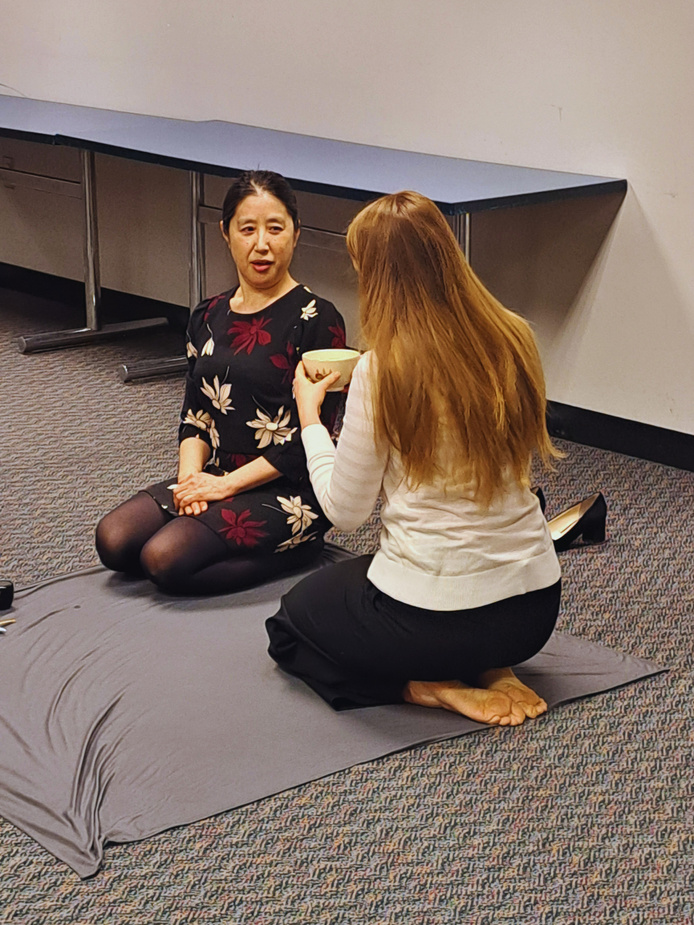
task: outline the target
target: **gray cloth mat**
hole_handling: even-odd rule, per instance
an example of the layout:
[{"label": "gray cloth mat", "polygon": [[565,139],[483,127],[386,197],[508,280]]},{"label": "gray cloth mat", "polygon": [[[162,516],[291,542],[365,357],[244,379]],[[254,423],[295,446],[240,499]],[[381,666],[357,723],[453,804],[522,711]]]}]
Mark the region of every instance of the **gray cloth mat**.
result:
[{"label": "gray cloth mat", "polygon": [[[415,745],[457,736],[487,728],[453,713],[402,704],[336,713],[301,682],[282,673],[268,656],[264,620],[277,610],[279,597],[299,580],[296,575],[229,596],[199,599],[172,599],[156,593],[148,582],[127,580],[99,568],[46,582],[17,594],[11,614],[17,621],[0,639],[0,813],[84,878],[96,873],[101,865],[105,843],[133,841],[231,809],[344,769]],[[556,632],[546,648],[518,671],[552,706],[613,688],[664,670],[652,663]],[[334,560],[351,554],[330,546],[325,557]]]}]

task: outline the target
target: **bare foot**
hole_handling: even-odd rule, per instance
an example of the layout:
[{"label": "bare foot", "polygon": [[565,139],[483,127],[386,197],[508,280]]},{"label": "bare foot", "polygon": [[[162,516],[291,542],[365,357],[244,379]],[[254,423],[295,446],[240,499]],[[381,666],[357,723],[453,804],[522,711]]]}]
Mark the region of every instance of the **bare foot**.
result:
[{"label": "bare foot", "polygon": [[495,725],[518,725],[524,721],[527,714],[519,707],[509,695],[504,692],[474,688],[455,680],[440,682],[411,681],[404,687],[403,696],[407,702],[430,707],[447,709],[461,714],[478,722]]},{"label": "bare foot", "polygon": [[478,679],[480,686],[489,691],[495,691],[504,693],[512,699],[523,711],[526,717],[533,718],[547,711],[547,703],[535,692],[519,680],[510,668],[502,668],[500,669],[492,669],[482,673]]}]

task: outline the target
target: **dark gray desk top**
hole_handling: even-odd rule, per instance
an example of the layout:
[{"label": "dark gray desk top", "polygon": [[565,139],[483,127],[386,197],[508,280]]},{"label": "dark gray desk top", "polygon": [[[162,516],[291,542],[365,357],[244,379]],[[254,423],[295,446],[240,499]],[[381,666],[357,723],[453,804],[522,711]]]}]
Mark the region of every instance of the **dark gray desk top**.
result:
[{"label": "dark gray desk top", "polygon": [[37,141],[75,146],[108,154],[232,177],[247,169],[272,169],[284,175],[295,189],[363,201],[402,189],[415,189],[435,201],[446,215],[564,199],[626,191],[626,180],[512,166],[377,147],[217,121],[196,122],[141,115],[0,95],[0,134]]}]

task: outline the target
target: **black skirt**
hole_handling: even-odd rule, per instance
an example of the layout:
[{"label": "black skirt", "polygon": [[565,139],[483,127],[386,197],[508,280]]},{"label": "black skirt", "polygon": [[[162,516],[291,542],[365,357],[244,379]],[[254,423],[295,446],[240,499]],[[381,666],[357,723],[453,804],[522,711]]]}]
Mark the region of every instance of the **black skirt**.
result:
[{"label": "black skirt", "polygon": [[481,671],[519,664],[535,655],[548,641],[558,617],[562,583],[473,609],[454,611],[431,611],[399,602],[378,590],[366,577],[372,556],[363,556],[326,567],[304,578],[282,599],[279,612],[265,622],[270,641],[269,654],[285,671],[302,679],[335,709],[403,702],[402,691],[408,681],[460,680],[473,685]]}]

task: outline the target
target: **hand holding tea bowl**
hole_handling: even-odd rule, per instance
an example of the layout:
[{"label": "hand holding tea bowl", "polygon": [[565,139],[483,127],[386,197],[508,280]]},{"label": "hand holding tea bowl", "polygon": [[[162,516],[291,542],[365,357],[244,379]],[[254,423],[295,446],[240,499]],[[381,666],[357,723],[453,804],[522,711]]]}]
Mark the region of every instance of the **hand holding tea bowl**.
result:
[{"label": "hand holding tea bowl", "polygon": [[324,379],[333,372],[339,372],[339,376],[327,390],[334,392],[340,391],[346,387],[350,380],[354,369],[360,357],[359,350],[328,348],[308,351],[303,354],[302,359],[305,372],[309,380],[315,383]]},{"label": "hand holding tea bowl", "polygon": [[342,391],[348,384],[360,355],[359,351],[344,349],[326,349],[306,352],[297,366],[293,383],[293,389],[302,428],[320,422],[320,409],[327,392]]}]

